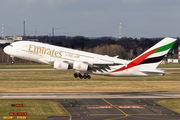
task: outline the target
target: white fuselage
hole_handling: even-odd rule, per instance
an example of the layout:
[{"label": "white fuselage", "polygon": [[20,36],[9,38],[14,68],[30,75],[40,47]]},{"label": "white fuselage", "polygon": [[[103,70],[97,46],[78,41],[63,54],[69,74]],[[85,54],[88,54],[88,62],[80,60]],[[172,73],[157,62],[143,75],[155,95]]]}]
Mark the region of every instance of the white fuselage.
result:
[{"label": "white fuselage", "polygon": [[[32,61],[45,63],[54,65],[54,61],[61,61],[72,65],[75,62],[80,62],[84,64],[87,64],[95,69],[96,70],[79,71],[84,73],[91,74],[107,75],[114,76],[154,76],[154,74],[148,74],[142,72],[137,69],[140,69],[145,67],[140,65],[124,70],[116,72],[111,72],[117,69],[127,65],[130,61],[119,59],[115,57],[108,57],[110,56],[96,54],[82,51],[56,46],[43,43],[27,41],[20,41],[18,42],[12,43],[12,44],[4,48],[4,52],[12,56]],[[74,69],[73,70],[77,71],[79,70]],[[158,74],[155,74],[157,76]],[[159,75],[163,75],[161,74],[159,74]]]}]

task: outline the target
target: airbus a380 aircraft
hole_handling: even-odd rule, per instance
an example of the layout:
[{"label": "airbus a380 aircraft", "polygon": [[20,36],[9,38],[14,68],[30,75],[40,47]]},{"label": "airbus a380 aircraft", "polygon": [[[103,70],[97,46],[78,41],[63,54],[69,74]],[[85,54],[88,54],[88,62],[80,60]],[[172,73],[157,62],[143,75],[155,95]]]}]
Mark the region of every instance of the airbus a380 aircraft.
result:
[{"label": "airbus a380 aircraft", "polygon": [[[20,58],[33,61],[49,64],[53,65],[55,69],[62,70],[66,70],[71,69],[75,71],[74,76],[75,78],[79,77],[80,78],[86,78],[90,79],[92,77],[88,74],[95,74],[102,75],[124,77],[143,76],[160,76],[165,74],[163,70],[159,70],[155,68],[159,65],[159,64],[163,58],[165,56],[176,41],[176,39],[170,38],[164,38],[164,39],[134,59],[130,61],[125,60],[117,58],[118,57],[110,57],[106,55],[102,55],[86,52],[81,51],[68,48],[61,47],[47,44],[43,43],[28,41],[21,41],[15,42],[5,47],[4,50],[5,53],[11,56]],[[82,76],[81,73],[85,73]]]}]

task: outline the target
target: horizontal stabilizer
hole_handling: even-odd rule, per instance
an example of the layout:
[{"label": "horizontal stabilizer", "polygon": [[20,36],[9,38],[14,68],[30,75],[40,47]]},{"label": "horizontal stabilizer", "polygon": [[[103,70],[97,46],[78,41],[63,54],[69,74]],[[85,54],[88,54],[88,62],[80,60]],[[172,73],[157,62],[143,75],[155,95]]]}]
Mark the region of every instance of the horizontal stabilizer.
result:
[{"label": "horizontal stabilizer", "polygon": [[164,71],[165,70],[155,69],[140,69],[139,71],[144,73],[147,74],[165,74]]}]

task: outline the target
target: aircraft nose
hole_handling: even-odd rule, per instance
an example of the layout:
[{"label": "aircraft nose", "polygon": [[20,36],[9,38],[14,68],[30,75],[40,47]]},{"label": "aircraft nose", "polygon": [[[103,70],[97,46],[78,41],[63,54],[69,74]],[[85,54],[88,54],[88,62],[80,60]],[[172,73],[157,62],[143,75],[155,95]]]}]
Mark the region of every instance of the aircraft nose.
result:
[{"label": "aircraft nose", "polygon": [[6,54],[10,54],[12,51],[12,47],[8,46],[6,46],[3,50]]}]

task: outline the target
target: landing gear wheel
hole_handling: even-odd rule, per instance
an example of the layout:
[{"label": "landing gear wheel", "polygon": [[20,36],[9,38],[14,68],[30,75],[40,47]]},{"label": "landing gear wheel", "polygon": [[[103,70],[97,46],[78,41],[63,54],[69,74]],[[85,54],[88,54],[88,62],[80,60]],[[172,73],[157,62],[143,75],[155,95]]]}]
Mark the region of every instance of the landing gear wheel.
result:
[{"label": "landing gear wheel", "polygon": [[91,79],[91,76],[89,75],[86,76],[88,77],[86,78]]},{"label": "landing gear wheel", "polygon": [[79,74],[78,72],[78,77],[82,79],[83,77],[80,72]]},{"label": "landing gear wheel", "polygon": [[77,78],[78,77],[77,73],[74,73],[74,77]]},{"label": "landing gear wheel", "polygon": [[85,78],[91,79],[91,76],[87,74],[84,74],[82,77],[81,73],[74,73],[74,77],[77,78],[78,76],[81,80],[82,78],[87,79]]},{"label": "landing gear wheel", "polygon": [[88,77],[85,75],[82,77],[85,79]]}]

